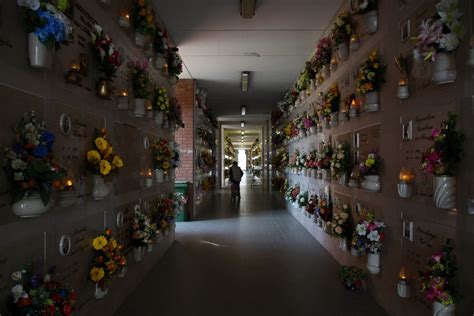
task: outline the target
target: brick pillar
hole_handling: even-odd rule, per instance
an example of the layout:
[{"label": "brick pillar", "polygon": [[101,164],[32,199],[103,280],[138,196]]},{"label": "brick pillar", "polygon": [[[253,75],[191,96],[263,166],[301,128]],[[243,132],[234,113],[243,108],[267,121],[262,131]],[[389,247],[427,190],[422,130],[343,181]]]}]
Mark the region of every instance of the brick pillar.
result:
[{"label": "brick pillar", "polygon": [[182,79],[178,81],[176,88],[176,96],[181,106],[183,115],[183,120],[185,127],[178,130],[175,135],[175,140],[179,146],[181,154],[181,166],[176,171],[176,181],[184,181],[193,182],[194,164],[193,166],[194,134],[194,113],[195,91],[195,81],[192,79]]}]

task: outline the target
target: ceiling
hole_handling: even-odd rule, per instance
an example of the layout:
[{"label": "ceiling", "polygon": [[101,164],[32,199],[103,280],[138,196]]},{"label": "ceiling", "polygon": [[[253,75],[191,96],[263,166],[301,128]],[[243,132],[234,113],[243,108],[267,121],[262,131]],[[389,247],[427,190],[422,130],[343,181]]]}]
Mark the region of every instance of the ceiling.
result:
[{"label": "ceiling", "polygon": [[[315,44],[342,4],[343,0],[257,0],[256,15],[251,19],[240,18],[240,0],[153,0],[156,8],[172,39],[179,48],[186,69],[180,77],[197,79],[199,87],[208,90],[208,104],[217,116],[232,116],[239,115],[241,105],[246,104],[248,114],[268,114],[295,80],[313,51]],[[250,71],[250,85],[248,92],[242,92],[240,86],[240,75],[242,71]]]},{"label": "ceiling", "polygon": [[[236,127],[234,128],[225,128],[224,132],[225,136],[228,136],[231,140],[233,144],[235,149],[249,149],[258,137],[261,141],[261,135],[262,129],[244,129]],[[242,129],[244,132],[244,139],[243,144],[241,139],[242,135]]]}]

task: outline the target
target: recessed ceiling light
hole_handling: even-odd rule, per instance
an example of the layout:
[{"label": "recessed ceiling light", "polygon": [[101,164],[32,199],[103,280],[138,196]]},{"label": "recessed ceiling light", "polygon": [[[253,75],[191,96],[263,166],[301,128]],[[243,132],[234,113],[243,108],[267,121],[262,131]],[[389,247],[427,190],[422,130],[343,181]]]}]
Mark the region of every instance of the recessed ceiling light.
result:
[{"label": "recessed ceiling light", "polygon": [[241,87],[242,91],[246,92],[248,90],[249,84],[249,72],[245,71],[241,73]]},{"label": "recessed ceiling light", "polygon": [[245,122],[243,121],[241,121],[241,126],[242,128],[245,127]]},{"label": "recessed ceiling light", "polygon": [[243,18],[253,18],[255,14],[256,2],[256,0],[240,0],[240,13]]},{"label": "recessed ceiling light", "polygon": [[243,105],[241,107],[241,115],[244,116],[246,115],[246,107],[247,106]]},{"label": "recessed ceiling light", "polygon": [[242,130],[241,133],[243,135],[246,133]]}]

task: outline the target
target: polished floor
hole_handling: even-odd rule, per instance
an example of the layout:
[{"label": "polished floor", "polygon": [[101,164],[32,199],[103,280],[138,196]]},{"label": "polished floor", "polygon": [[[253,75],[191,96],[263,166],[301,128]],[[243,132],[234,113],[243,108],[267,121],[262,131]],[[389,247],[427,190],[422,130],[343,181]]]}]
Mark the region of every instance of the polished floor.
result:
[{"label": "polished floor", "polygon": [[387,315],[373,299],[363,293],[347,292],[339,282],[337,276],[338,264],[300,225],[284,208],[280,199],[261,187],[248,185],[241,188],[242,198],[240,203],[230,203],[230,189],[224,189],[215,193],[206,208],[207,212],[198,221],[178,223],[175,243],[146,279],[124,303],[116,315],[168,315],[185,316],[277,315],[342,315]]}]

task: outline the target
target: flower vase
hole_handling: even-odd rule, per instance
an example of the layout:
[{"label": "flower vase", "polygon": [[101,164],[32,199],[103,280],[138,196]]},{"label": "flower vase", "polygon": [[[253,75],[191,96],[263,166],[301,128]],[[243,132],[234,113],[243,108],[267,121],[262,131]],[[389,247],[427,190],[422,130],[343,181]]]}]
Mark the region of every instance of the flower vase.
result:
[{"label": "flower vase", "polygon": [[155,179],[156,183],[163,183],[164,181],[164,174],[163,170],[157,169],[155,169],[154,172]]},{"label": "flower vase", "polygon": [[339,248],[343,251],[346,252],[348,250],[347,243],[347,238],[343,237],[345,238],[340,238],[339,244]]},{"label": "flower vase", "polygon": [[310,127],[310,134],[312,135],[316,135],[317,133],[317,127],[313,125],[313,126]]},{"label": "flower vase", "polygon": [[339,177],[339,184],[342,185],[346,186],[347,184],[347,174],[340,174]]},{"label": "flower vase", "polygon": [[145,99],[141,98],[135,98],[135,104],[134,113],[135,117],[137,117],[141,118],[145,116],[146,112],[145,105]]},{"label": "flower vase", "polygon": [[146,247],[147,253],[149,253],[153,252],[153,243],[149,243],[148,245],[147,243],[147,249]]},{"label": "flower vase", "polygon": [[163,69],[166,62],[165,55],[161,54],[157,54],[155,60],[155,67],[159,70]]},{"label": "flower vase", "polygon": [[343,42],[337,46],[337,52],[339,60],[343,60],[343,61],[347,60],[347,59],[349,55],[348,43],[347,42]]},{"label": "flower vase", "polygon": [[436,58],[433,64],[432,76],[432,80],[433,84],[438,85],[444,84],[451,83],[455,82],[457,75],[456,66],[454,56],[455,55],[442,52],[437,54],[436,53]]},{"label": "flower vase", "polygon": [[317,172],[317,179],[323,179],[323,171],[322,169],[318,169]]},{"label": "flower vase", "polygon": [[378,28],[378,14],[377,10],[372,10],[366,14],[366,26],[368,33],[372,33],[370,34],[377,32]]},{"label": "flower vase", "polygon": [[433,178],[434,190],[434,200],[436,208],[447,209],[451,209],[455,207],[456,201],[456,177],[438,176]]},{"label": "flower vase", "polygon": [[323,169],[323,179],[326,181],[331,181],[331,170],[329,169]]},{"label": "flower vase", "polygon": [[379,274],[381,269],[380,266],[380,253],[368,253],[367,262],[367,269],[369,273],[374,274]]},{"label": "flower vase", "polygon": [[108,288],[104,288],[104,289],[99,286],[97,282],[95,285],[95,290],[94,295],[96,299],[101,299],[107,295],[108,293]]},{"label": "flower vase", "polygon": [[355,108],[350,108],[349,113],[349,118],[356,118],[358,115],[357,109]]},{"label": "flower vase", "polygon": [[317,177],[317,169],[312,168],[311,171],[311,176],[310,174],[311,178],[312,178],[316,179]]},{"label": "flower vase", "polygon": [[115,89],[115,86],[112,80],[108,78],[99,78],[97,82],[96,89],[97,87],[97,94],[100,98],[105,99],[110,99]]},{"label": "flower vase", "polygon": [[307,168],[303,168],[302,176],[303,175],[304,177],[308,177],[307,176],[308,169]]},{"label": "flower vase", "polygon": [[46,205],[44,205],[40,197],[39,193],[35,193],[29,196],[25,196],[18,201],[12,204],[12,209],[15,215],[22,218],[27,218],[36,217],[48,211],[49,207],[50,209],[51,202]]},{"label": "flower vase", "polygon": [[133,256],[136,263],[140,263],[143,259],[145,251],[145,247],[144,246],[140,246],[138,247],[134,247],[133,250]]},{"label": "flower vase", "polygon": [[28,50],[30,65],[36,68],[48,68],[51,66],[54,52],[54,49],[47,46],[39,40],[39,38],[32,32],[28,34]]},{"label": "flower vase", "polygon": [[351,252],[350,250],[352,256],[358,257],[362,254],[360,252],[357,248],[353,248],[352,246],[351,250]]},{"label": "flower vase", "polygon": [[128,96],[120,96],[119,98],[118,96],[117,106],[118,110],[128,110],[129,106],[128,101]]},{"label": "flower vase", "polygon": [[374,91],[367,93],[365,96],[365,110],[368,112],[375,112],[379,110],[379,95],[378,91]]},{"label": "flower vase", "polygon": [[155,124],[159,127],[161,127],[163,123],[163,118],[164,116],[163,111],[158,111],[160,110],[156,111],[155,112]]},{"label": "flower vase", "polygon": [[329,222],[323,221],[322,223],[323,227],[323,231],[327,234],[331,234],[331,223]]},{"label": "flower vase", "polygon": [[455,304],[445,305],[439,302],[435,301],[433,301],[432,306],[432,315],[435,316],[455,316]]},{"label": "flower vase", "polygon": [[364,177],[364,181],[362,183],[362,188],[368,191],[372,192],[376,192],[380,191],[381,186],[380,181],[380,176],[376,175],[368,175]]},{"label": "flower vase", "polygon": [[117,277],[120,278],[124,278],[126,276],[128,269],[126,266],[123,266],[118,269]]},{"label": "flower vase", "polygon": [[135,31],[135,45],[138,47],[144,47],[145,45],[145,35],[137,31],[136,33]]},{"label": "flower vase", "polygon": [[330,76],[330,70],[328,65],[323,65],[320,70],[321,75],[323,79],[323,80],[327,80]]},{"label": "flower vase", "polygon": [[338,125],[338,112],[334,112],[330,114],[330,126],[333,127],[337,127]]},{"label": "flower vase", "polygon": [[93,178],[93,182],[92,195],[95,200],[101,200],[108,196],[109,192],[110,194],[110,189],[108,184],[104,182],[104,179],[99,175],[94,175]]}]

